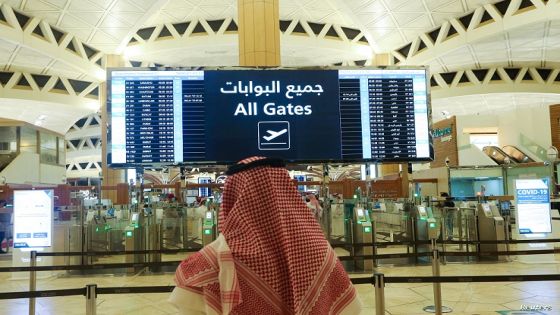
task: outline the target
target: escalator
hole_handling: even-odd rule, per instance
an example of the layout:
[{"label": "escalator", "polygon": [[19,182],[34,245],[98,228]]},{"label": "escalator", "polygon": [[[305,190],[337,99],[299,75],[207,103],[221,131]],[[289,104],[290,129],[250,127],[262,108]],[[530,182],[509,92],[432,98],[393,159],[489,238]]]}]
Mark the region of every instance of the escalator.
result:
[{"label": "escalator", "polygon": [[503,150],[496,146],[485,146],[482,150],[483,152],[495,162],[499,165],[510,164],[517,164],[516,160],[515,160],[505,152]]},{"label": "escalator", "polygon": [[11,153],[7,154],[0,154],[0,172],[4,170],[17,156],[17,153]]},{"label": "escalator", "polygon": [[506,145],[501,149],[496,146],[486,146],[481,150],[495,162],[500,165],[507,164],[513,164],[532,163],[536,161],[527,155],[522,151],[516,147],[511,145]]},{"label": "escalator", "polygon": [[534,160],[528,156],[523,152],[516,147],[511,145],[507,145],[502,148],[502,149],[512,160],[518,163],[532,163],[536,161]]}]

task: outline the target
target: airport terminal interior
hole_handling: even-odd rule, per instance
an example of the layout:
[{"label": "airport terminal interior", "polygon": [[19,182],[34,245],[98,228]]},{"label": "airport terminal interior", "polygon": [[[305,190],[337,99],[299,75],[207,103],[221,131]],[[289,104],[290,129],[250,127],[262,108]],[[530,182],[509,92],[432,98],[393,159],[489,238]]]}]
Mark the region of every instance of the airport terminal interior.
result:
[{"label": "airport terminal interior", "polygon": [[[182,314],[168,300],[176,284],[173,277],[180,262],[220,238],[220,215],[228,166],[250,156],[283,158],[295,188],[310,214],[309,225],[319,227],[349,276],[363,306],[361,314],[458,314],[483,315],[560,314],[560,33],[560,0],[0,0],[0,314]],[[274,197],[262,195],[262,203]]]}]

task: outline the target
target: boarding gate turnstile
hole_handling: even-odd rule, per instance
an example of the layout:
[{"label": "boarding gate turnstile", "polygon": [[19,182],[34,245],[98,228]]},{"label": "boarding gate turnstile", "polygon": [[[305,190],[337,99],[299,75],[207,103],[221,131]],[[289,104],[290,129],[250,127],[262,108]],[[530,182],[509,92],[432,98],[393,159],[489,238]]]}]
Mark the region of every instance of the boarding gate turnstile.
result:
[{"label": "boarding gate turnstile", "polygon": [[208,210],[206,206],[201,206],[197,207],[189,207],[184,209],[182,220],[182,242],[183,248],[194,248],[202,246],[203,228],[203,220],[205,219],[206,213]]},{"label": "boarding gate turnstile", "polygon": [[[131,214],[131,222],[129,226],[125,228],[125,251],[135,251],[144,250],[145,244],[146,239],[143,227],[144,219],[143,215],[137,212]],[[145,255],[139,254],[130,254],[126,255],[125,262],[128,263],[145,263]],[[128,268],[128,272],[133,273],[137,271],[133,266],[132,268]]]},{"label": "boarding gate turnstile", "polygon": [[[157,251],[162,249],[161,244],[162,244],[161,235],[161,223],[163,211],[162,209],[155,209],[155,211],[148,211],[145,217],[145,224],[141,228],[143,229],[143,233],[145,233],[145,249],[150,250]],[[145,260],[149,262],[154,263],[161,262],[161,253],[150,253],[146,255]],[[154,267],[150,270],[155,271],[159,270],[159,268]],[[159,212],[159,218],[157,217]]]},{"label": "boarding gate turnstile", "polygon": [[[369,215],[369,211],[360,206],[356,206],[354,213],[354,221],[355,223],[353,229],[354,243],[373,243],[373,238],[374,234],[373,224]],[[360,259],[355,261],[355,266],[357,270],[368,271],[373,271],[374,263],[374,259]],[[354,255],[359,256],[366,256],[374,254],[373,246],[356,246],[354,250]]]},{"label": "boarding gate turnstile", "polygon": [[[505,241],[505,223],[499,212],[499,210],[495,205],[487,203],[480,203],[477,207],[477,220],[478,240],[483,241]],[[489,252],[506,251],[506,244],[479,244],[478,249],[480,253]],[[506,260],[506,256],[483,256],[480,260]]]},{"label": "boarding gate turnstile", "polygon": [[[434,217],[431,207],[428,207],[423,205],[419,205],[414,207],[414,209],[411,213],[411,217],[413,222],[413,229],[412,233],[414,242],[419,241],[430,241],[430,232],[433,231],[434,226],[438,226],[437,221]],[[414,253],[425,253],[431,251],[430,244],[414,244]],[[417,262],[426,263],[430,261],[430,257],[416,257],[415,261]]]},{"label": "boarding gate turnstile", "polygon": [[202,231],[202,245],[205,246],[209,244],[214,241],[217,237],[217,228],[215,220],[215,212],[212,210],[208,210],[205,214],[205,218],[203,222]]}]

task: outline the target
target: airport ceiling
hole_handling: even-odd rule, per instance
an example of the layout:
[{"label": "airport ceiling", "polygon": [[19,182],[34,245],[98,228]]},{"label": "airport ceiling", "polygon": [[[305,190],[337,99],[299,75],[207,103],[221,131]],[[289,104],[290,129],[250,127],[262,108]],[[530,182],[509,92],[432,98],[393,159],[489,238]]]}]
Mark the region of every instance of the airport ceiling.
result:
[{"label": "airport ceiling", "polygon": [[[560,0],[280,0],[282,65],[289,66],[330,65],[370,65],[375,54],[388,53],[397,65],[428,65],[432,74],[434,120],[442,119],[444,110],[452,115],[497,112],[512,108],[543,106],[560,102]],[[0,0],[0,115],[4,118],[23,119],[33,124],[41,114],[48,117],[40,122],[43,127],[64,133],[79,118],[97,110],[105,73],[103,68],[108,54],[123,54],[132,66],[147,65],[194,66],[236,65],[238,60],[237,31],[237,6],[235,0]]]}]

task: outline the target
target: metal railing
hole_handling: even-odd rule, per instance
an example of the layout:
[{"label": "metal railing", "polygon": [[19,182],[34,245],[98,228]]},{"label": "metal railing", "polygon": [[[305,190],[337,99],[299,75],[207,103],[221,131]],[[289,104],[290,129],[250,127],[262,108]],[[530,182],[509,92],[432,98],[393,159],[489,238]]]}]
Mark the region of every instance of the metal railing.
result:
[{"label": "metal railing", "polygon": [[[376,314],[380,315],[385,313],[385,283],[433,283],[435,314],[442,314],[443,307],[442,302],[441,283],[490,282],[552,281],[560,281],[560,274],[508,276],[440,276],[439,271],[440,258],[446,256],[477,256],[482,257],[491,256],[528,255],[555,254],[560,253],[560,249],[536,250],[499,251],[491,252],[440,252],[437,244],[500,244],[508,242],[512,244],[531,243],[558,243],[560,239],[543,239],[539,240],[473,241],[448,241],[438,242],[434,241],[354,243],[350,246],[374,246],[430,244],[432,248],[431,252],[415,253],[381,254],[349,256],[340,256],[338,260],[345,261],[363,259],[385,259],[415,257],[432,257],[432,277],[386,277],[380,273],[376,273],[371,277],[351,278],[352,284],[372,284],[375,288]],[[195,252],[199,249],[122,251],[104,252],[30,252],[30,267],[0,267],[0,272],[29,272],[29,291],[0,293],[0,300],[7,299],[29,298],[29,314],[35,314],[36,308],[36,298],[82,295],[86,297],[86,314],[96,314],[96,299],[98,294],[163,293],[173,291],[174,286],[122,287],[114,287],[100,288],[95,284],[90,284],[83,288],[71,289],[37,291],[37,271],[107,269],[116,268],[178,266],[181,261],[152,262],[138,263],[107,263],[92,265],[73,265],[37,266],[37,258],[51,256],[97,256],[147,254],[153,253],[174,254],[181,252]]]}]

